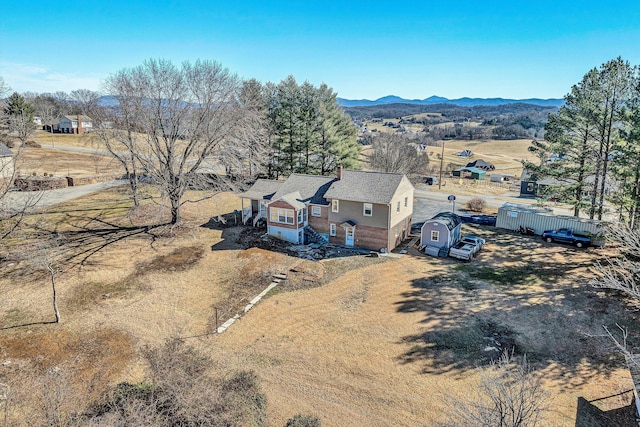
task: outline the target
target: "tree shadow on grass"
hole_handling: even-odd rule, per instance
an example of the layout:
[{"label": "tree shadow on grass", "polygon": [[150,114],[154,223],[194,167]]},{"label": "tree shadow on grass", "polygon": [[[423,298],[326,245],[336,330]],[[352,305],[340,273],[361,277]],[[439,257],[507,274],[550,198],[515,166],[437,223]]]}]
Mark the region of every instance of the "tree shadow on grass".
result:
[{"label": "tree shadow on grass", "polygon": [[624,301],[600,290],[588,286],[588,268],[597,254],[591,260],[579,259],[573,260],[572,250],[558,249],[554,256],[543,252],[542,256],[529,248],[522,247],[515,260],[490,264],[482,262],[461,263],[432,258],[424,259],[431,264],[440,263],[441,267],[437,272],[412,281],[412,289],[402,294],[402,300],[397,303],[397,311],[403,313],[422,313],[423,330],[418,333],[402,337],[400,342],[406,349],[399,357],[401,363],[419,364],[422,372],[432,374],[465,372],[498,357],[502,352],[512,352],[516,355],[525,355],[534,368],[544,371],[545,377],[553,379],[567,389],[589,382],[598,375],[609,375],[624,362],[604,333],[603,325],[613,329],[617,323],[627,325],[633,342],[640,341],[640,321],[635,310]]}]

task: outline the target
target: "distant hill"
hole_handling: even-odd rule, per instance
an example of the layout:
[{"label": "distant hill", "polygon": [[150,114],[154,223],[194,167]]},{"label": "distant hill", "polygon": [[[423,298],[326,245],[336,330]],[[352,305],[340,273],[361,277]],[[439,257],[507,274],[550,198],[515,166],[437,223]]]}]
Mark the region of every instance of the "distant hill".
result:
[{"label": "distant hill", "polygon": [[416,99],[410,100],[395,96],[391,95],[374,100],[352,100],[341,98],[336,99],[343,107],[371,106],[393,104],[409,104],[422,105],[451,104],[459,106],[471,107],[476,106],[496,106],[508,104],[523,103],[548,107],[558,107],[564,104],[564,99],[540,99],[536,98],[515,100],[516,99],[492,98],[470,98],[466,97],[457,99],[450,99],[442,97],[434,96],[420,100]]}]

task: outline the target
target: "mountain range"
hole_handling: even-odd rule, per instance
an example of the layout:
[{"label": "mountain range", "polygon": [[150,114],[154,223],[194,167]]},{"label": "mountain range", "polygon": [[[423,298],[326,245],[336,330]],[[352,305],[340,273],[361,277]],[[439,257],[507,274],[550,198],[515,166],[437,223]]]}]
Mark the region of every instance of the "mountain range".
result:
[{"label": "mountain range", "polygon": [[338,103],[345,107],[369,106],[401,103],[404,104],[430,105],[439,104],[450,104],[467,107],[478,106],[493,106],[518,103],[526,103],[541,106],[554,107],[558,107],[564,104],[564,99],[540,99],[536,98],[524,99],[484,98],[470,98],[466,97],[455,99],[449,99],[444,97],[432,96],[421,100],[417,99],[410,100],[391,95],[374,100],[369,100],[365,99],[357,100],[352,100],[341,98],[337,98]]}]

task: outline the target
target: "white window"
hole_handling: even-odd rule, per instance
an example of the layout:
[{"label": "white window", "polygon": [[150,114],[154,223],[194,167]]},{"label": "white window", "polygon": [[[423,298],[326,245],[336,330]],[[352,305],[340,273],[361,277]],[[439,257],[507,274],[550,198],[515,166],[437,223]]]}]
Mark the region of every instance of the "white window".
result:
[{"label": "white window", "polygon": [[298,224],[304,223],[303,222],[303,211],[302,209],[298,211]]},{"label": "white window", "polygon": [[335,223],[331,223],[330,226],[330,236],[336,236],[336,225]]},{"label": "white window", "polygon": [[405,197],[404,202],[404,206],[405,208],[408,207],[408,197]]},{"label": "white window", "polygon": [[339,212],[339,201],[337,200],[332,200],[332,212]]},{"label": "white window", "polygon": [[364,203],[363,206],[363,215],[366,216],[372,216],[372,204],[370,203]]},{"label": "white window", "polygon": [[395,228],[395,237],[397,238],[399,234],[399,225],[396,225]]},{"label": "white window", "polygon": [[294,210],[290,209],[271,207],[270,210],[270,218],[271,222],[275,222],[289,224],[294,224]]},{"label": "white window", "polygon": [[403,220],[403,235],[406,231],[407,227],[407,220],[405,220],[407,219]]},{"label": "white window", "polygon": [[431,233],[431,241],[439,241],[439,231],[436,231],[432,230]]},{"label": "white window", "polygon": [[315,217],[320,217],[321,215],[321,207],[319,206],[312,206],[311,209],[311,215]]},{"label": "white window", "polygon": [[396,212],[399,213],[400,211],[400,201],[397,202]]}]

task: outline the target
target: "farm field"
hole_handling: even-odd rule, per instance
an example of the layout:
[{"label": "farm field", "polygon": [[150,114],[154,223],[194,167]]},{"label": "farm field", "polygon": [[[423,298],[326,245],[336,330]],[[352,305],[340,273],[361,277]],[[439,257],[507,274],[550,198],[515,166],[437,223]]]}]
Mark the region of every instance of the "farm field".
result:
[{"label": "farm field", "polygon": [[[61,323],[13,327],[52,319],[49,278],[34,251],[29,258],[9,258],[0,262],[0,291],[2,295],[0,329],[0,381],[8,382],[21,405],[10,407],[10,420],[38,420],[37,402],[47,396],[33,392],[34,384],[43,384],[52,366],[67,373],[68,410],[97,397],[106,385],[143,381],[145,368],[139,352],[145,345],[158,346],[171,337],[184,337],[187,343],[208,353],[221,370],[254,369],[268,398],[268,425],[282,425],[296,413],[316,414],[325,425],[435,425],[446,420],[445,394],[467,395],[478,375],[475,367],[488,363],[487,338],[493,339],[518,354],[526,354],[553,397],[548,425],[574,426],[578,399],[599,400],[593,404],[605,411],[628,406],[629,394],[613,396],[630,389],[630,380],[622,362],[602,335],[602,325],[614,325],[616,321],[637,330],[638,320],[625,302],[587,286],[592,261],[615,252],[616,248],[578,250],[489,228],[466,228],[487,239],[488,245],[471,264],[429,257],[413,252],[399,258],[346,257],[313,262],[237,243],[242,230],[215,222],[218,215],[240,208],[238,195],[221,193],[208,200],[186,206],[184,226],[173,230],[142,226],[166,220],[166,213],[155,204],[152,191],[144,189],[144,207],[132,210],[124,186],[59,205],[29,219],[34,230],[8,243],[8,251],[48,229],[68,233],[69,241],[61,242],[57,260]],[[212,335],[215,307],[222,323],[265,287],[272,272],[289,272],[289,279],[222,335]]]}]

